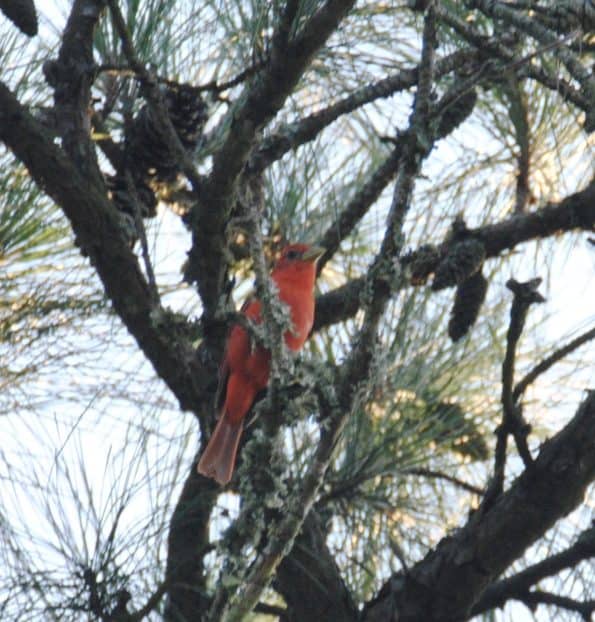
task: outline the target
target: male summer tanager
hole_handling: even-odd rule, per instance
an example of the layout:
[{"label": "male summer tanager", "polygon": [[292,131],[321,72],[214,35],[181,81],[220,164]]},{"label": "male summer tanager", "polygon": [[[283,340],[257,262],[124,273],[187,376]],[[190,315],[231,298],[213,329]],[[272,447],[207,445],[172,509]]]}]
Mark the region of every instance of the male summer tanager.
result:
[{"label": "male summer tanager", "polygon": [[[198,473],[213,478],[222,485],[230,481],[243,428],[243,421],[259,392],[267,387],[270,370],[270,352],[259,346],[255,348],[245,329],[236,325],[231,330],[227,340],[225,356],[220,369],[220,394],[224,399],[218,422],[198,465]],[[288,348],[296,352],[302,348],[312,328],[314,315],[314,287],[316,276],[316,263],[325,249],[304,244],[293,244],[285,247],[270,276],[277,287],[280,300],[289,307],[292,325],[283,335]],[[243,314],[256,324],[261,322],[261,303],[254,299],[246,303],[242,310]]]}]

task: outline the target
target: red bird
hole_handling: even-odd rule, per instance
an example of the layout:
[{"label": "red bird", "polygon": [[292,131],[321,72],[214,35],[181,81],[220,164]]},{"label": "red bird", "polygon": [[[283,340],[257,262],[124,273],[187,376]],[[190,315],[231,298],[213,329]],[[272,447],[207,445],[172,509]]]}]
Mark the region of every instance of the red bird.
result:
[{"label": "red bird", "polygon": [[[225,355],[220,371],[220,395],[225,397],[218,422],[211,438],[198,464],[198,473],[214,479],[222,486],[230,481],[233,471],[238,447],[243,428],[243,421],[259,392],[267,387],[270,370],[270,352],[260,347],[253,348],[248,333],[241,327],[237,325],[231,329],[227,342]],[[287,345],[292,351],[299,351],[307,339],[313,325],[314,313],[314,287],[316,276],[316,263],[325,249],[304,244],[295,244],[285,247],[270,276],[278,288],[279,298],[290,308],[292,327],[283,334]],[[243,314],[255,323],[261,323],[261,303],[257,300],[250,300],[242,310]]]}]

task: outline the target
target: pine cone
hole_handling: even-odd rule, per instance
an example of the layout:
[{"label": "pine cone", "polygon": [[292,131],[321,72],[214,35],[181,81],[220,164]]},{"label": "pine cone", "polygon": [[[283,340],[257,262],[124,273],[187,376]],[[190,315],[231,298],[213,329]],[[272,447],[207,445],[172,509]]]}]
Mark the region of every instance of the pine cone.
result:
[{"label": "pine cone", "polygon": [[437,267],[432,285],[434,291],[461,284],[478,271],[481,267],[485,258],[485,249],[483,243],[476,239],[472,238],[468,238],[453,245],[446,256]]},{"label": "pine cone", "polygon": [[[162,139],[153,113],[149,107],[145,105],[136,116],[126,135],[126,148],[128,160],[134,168],[136,175],[140,177],[147,177],[166,182],[173,181],[179,172],[179,167],[176,159]],[[189,151],[194,150],[198,144],[207,118],[207,107],[197,88],[185,84],[168,86],[164,93],[165,102],[173,125],[183,146]]]},{"label": "pine cone", "polygon": [[202,98],[200,94],[200,90],[187,84],[180,84],[175,87],[171,87],[167,90],[165,98],[172,123],[177,132],[182,143],[187,150],[192,151],[196,148],[201,137],[203,129],[207,119],[207,106]]},{"label": "pine cone", "polygon": [[443,138],[449,135],[471,115],[477,101],[477,92],[473,89],[464,93],[450,105],[446,108],[440,118],[437,131],[437,138]]},{"label": "pine cone", "polygon": [[453,342],[457,341],[465,335],[473,325],[477,319],[482,304],[485,298],[487,291],[488,283],[480,269],[457,287],[448,328],[448,333]]}]

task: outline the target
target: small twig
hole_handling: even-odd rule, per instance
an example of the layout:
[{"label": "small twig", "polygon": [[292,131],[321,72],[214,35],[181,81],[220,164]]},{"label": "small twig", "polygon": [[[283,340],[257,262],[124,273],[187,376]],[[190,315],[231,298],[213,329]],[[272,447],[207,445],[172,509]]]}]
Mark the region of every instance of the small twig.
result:
[{"label": "small twig", "polygon": [[523,595],[515,595],[513,598],[523,603],[533,612],[539,604],[544,604],[553,605],[566,610],[577,612],[585,622],[590,622],[592,619],[592,615],[595,611],[595,600],[581,601],[549,592],[540,590],[528,591]]},{"label": "small twig", "polygon": [[146,618],[150,613],[154,611],[169,588],[169,584],[166,582],[162,582],[153,593],[149,597],[144,605],[139,610],[129,614],[129,622],[140,622]]},{"label": "small twig", "polygon": [[441,479],[467,491],[477,495],[481,495],[485,493],[484,489],[473,485],[459,478],[443,472],[424,468],[410,468],[402,471],[403,474],[419,476],[434,479]]},{"label": "small twig", "polygon": [[[251,65],[232,78],[224,82],[218,83],[215,79],[204,84],[193,87],[196,92],[213,92],[217,94],[234,87],[240,84],[263,69],[266,63],[263,59]],[[96,67],[96,73],[102,73],[113,74],[125,77],[131,77],[143,80],[145,77],[129,64],[107,63],[102,63]],[[156,82],[169,86],[175,87],[179,86],[179,81],[175,80],[159,75],[154,76]]]},{"label": "small twig", "polygon": [[285,608],[264,603],[260,602],[255,606],[254,610],[256,613],[260,613],[265,614],[271,616],[276,616],[282,622],[287,619],[287,611]]},{"label": "small twig", "polygon": [[132,175],[129,169],[125,169],[125,179],[128,193],[130,197],[133,206],[135,227],[137,231],[141,245],[142,255],[151,296],[154,304],[158,304],[160,299],[155,275],[150,258],[146,233],[143,220],[141,214],[139,199]]},{"label": "small twig", "polygon": [[214,81],[198,87],[199,90],[212,91],[219,93],[232,88],[240,84],[256,74],[264,68],[267,61],[261,60],[256,62],[241,72],[236,76],[227,81],[218,84],[218,83]]},{"label": "small twig", "polygon": [[595,327],[580,335],[555,351],[544,359],[526,374],[516,385],[512,394],[513,401],[516,403],[527,388],[531,384],[536,380],[538,376],[542,374],[552,367],[552,366],[570,353],[589,341],[595,338]]},{"label": "small twig", "polygon": [[508,433],[513,435],[517,448],[526,468],[531,468],[533,461],[527,443],[527,438],[530,428],[524,421],[520,410],[514,401],[512,394],[516,353],[516,348],[523,329],[528,310],[531,304],[544,302],[544,298],[537,292],[537,288],[541,282],[541,278],[537,278],[521,284],[512,278],[507,283],[507,287],[513,292],[514,296],[510,314],[510,321],[507,333],[507,345],[506,352],[502,367],[502,389],[501,400],[503,408],[503,419],[497,431],[497,441],[495,455],[494,480],[488,492],[498,494],[502,491],[506,458],[506,449]]},{"label": "small twig", "polygon": [[103,63],[96,66],[95,70],[97,74],[102,73],[112,74],[121,76],[130,77],[135,77],[138,73],[127,64],[113,63]]}]

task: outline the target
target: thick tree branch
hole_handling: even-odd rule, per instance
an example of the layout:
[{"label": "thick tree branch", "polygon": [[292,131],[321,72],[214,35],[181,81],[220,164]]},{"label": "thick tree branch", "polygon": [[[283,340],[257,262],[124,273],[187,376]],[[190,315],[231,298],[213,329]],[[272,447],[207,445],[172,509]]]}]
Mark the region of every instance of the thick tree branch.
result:
[{"label": "thick tree branch", "polygon": [[285,557],[279,566],[273,586],[282,594],[287,604],[286,617],[287,622],[300,622],[308,620],[319,622],[353,621],[357,619],[357,609],[341,576],[340,571],[326,543],[326,534],[321,524],[320,516],[313,510],[306,519],[290,553]]},{"label": "thick tree branch", "polygon": [[475,512],[465,526],[442,540],[436,548],[410,570],[407,576],[395,574],[385,585],[374,600],[367,604],[362,618],[364,622],[384,621],[398,614],[399,621],[449,622],[468,618],[474,605],[492,581],[561,518],[565,516],[580,504],[589,485],[595,478],[595,392],[590,392],[574,417],[561,431],[543,445],[531,472],[524,472],[486,513]]},{"label": "thick tree branch", "polygon": [[91,88],[94,78],[93,39],[95,27],[106,4],[105,0],[75,0],[64,31],[59,55],[57,61],[47,61],[43,68],[47,81],[54,89],[55,111],[62,137],[63,148],[83,175],[99,186],[103,181],[97,162],[95,148],[90,137],[91,121],[89,110],[91,98]]},{"label": "thick tree branch", "polygon": [[204,571],[204,557],[209,550],[209,519],[220,490],[218,486],[213,480],[200,476],[196,470],[196,463],[193,462],[171,520],[168,537],[168,552],[165,582],[167,586],[168,595],[164,618],[168,622],[184,622],[188,620],[201,619],[210,604],[206,588],[206,575]]},{"label": "thick tree branch", "polygon": [[[469,235],[481,241],[485,246],[487,258],[496,257],[522,243],[576,230],[592,231],[595,224],[595,178],[584,189],[568,196],[558,203],[548,205],[531,213],[517,215],[500,222],[469,230]],[[360,308],[360,297],[365,281],[365,277],[358,277],[322,296],[317,299],[314,330],[318,330],[332,324],[346,320],[354,316]],[[428,265],[427,272],[428,276],[437,265]],[[444,255],[448,249],[448,242],[441,246]]]}]

